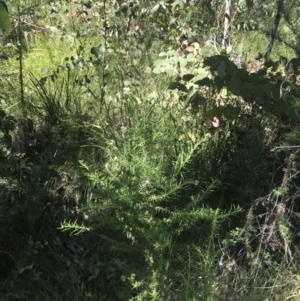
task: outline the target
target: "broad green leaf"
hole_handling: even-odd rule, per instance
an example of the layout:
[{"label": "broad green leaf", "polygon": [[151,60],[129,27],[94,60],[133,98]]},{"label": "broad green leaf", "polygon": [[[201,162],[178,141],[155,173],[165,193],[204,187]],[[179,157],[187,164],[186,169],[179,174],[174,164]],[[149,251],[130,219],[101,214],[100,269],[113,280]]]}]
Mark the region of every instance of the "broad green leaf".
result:
[{"label": "broad green leaf", "polygon": [[244,95],[250,95],[254,92],[254,88],[255,84],[253,83],[242,83],[241,87],[240,85],[241,93]]},{"label": "broad green leaf", "polygon": [[199,68],[195,70],[196,76],[198,80],[200,80],[206,77],[207,75],[207,71],[203,68]]},{"label": "broad green leaf", "polygon": [[215,107],[208,111],[203,114],[203,118],[212,118],[216,116],[218,117],[222,117],[221,116],[223,112],[223,108],[225,107],[221,107],[222,106],[218,107]]},{"label": "broad green leaf", "polygon": [[226,87],[223,87],[220,92],[221,97],[223,98],[227,98],[228,95],[228,91]]},{"label": "broad green leaf", "polygon": [[12,29],[11,26],[10,19],[7,11],[2,3],[0,3],[0,29],[6,30],[5,31],[6,33],[10,33]]},{"label": "broad green leaf", "polygon": [[179,57],[173,57],[169,58],[169,63],[173,65],[173,66],[177,64],[180,60]]},{"label": "broad green leaf", "polygon": [[211,46],[208,45],[204,47],[201,49],[201,55],[206,56],[204,57],[209,57],[211,54],[212,49]]},{"label": "broad green leaf", "polygon": [[224,61],[222,61],[218,66],[217,70],[218,76],[222,79],[224,78],[225,74],[226,66]]},{"label": "broad green leaf", "polygon": [[158,56],[161,57],[167,56],[167,53],[165,52],[161,52],[161,54],[160,52]]},{"label": "broad green leaf", "polygon": [[53,83],[54,82],[55,82],[57,78],[57,75],[56,74],[52,74],[50,77]]},{"label": "broad green leaf", "polygon": [[60,73],[64,71],[66,69],[61,65],[58,66],[56,71],[58,72],[56,73]]},{"label": "broad green leaf", "polygon": [[106,47],[104,43],[102,43],[99,47],[99,51],[103,53],[106,51]]},{"label": "broad green leaf", "polygon": [[180,57],[179,60],[180,66],[185,67],[187,64],[188,63],[187,59]]},{"label": "broad green leaf", "polygon": [[240,94],[240,88],[241,82],[239,78],[234,78],[230,80],[224,84],[227,88],[229,90],[230,90],[233,94],[238,95]]},{"label": "broad green leaf", "polygon": [[175,71],[173,67],[169,66],[168,65],[165,69],[165,71],[168,75],[172,76],[175,75]]},{"label": "broad green leaf", "polygon": [[260,74],[256,73],[251,73],[249,76],[249,82],[255,83],[258,82],[258,84],[261,80],[261,78]]},{"label": "broad green leaf", "polygon": [[246,82],[249,76],[248,72],[244,69],[238,69],[238,76],[242,82]]},{"label": "broad green leaf", "polygon": [[0,4],[4,7],[7,13],[8,13],[8,9],[7,4],[3,1],[0,0]]},{"label": "broad green leaf", "polygon": [[207,99],[202,96],[201,96],[197,93],[192,99],[193,104],[198,105],[202,105],[206,104]]},{"label": "broad green leaf", "polygon": [[191,74],[185,74],[184,76],[183,74],[182,80],[185,81],[189,81],[195,77],[195,75]]},{"label": "broad green leaf", "polygon": [[220,64],[222,62],[229,65],[230,63],[230,62],[227,56],[223,55],[216,55],[214,56],[213,56],[205,58],[203,62],[205,66],[207,66],[211,67],[212,70],[217,70],[217,68]]},{"label": "broad green leaf", "polygon": [[179,55],[179,53],[178,52],[173,50],[169,50],[167,53],[167,56],[171,57],[172,56],[178,57]]},{"label": "broad green leaf", "polygon": [[42,73],[44,74],[48,73],[49,69],[48,67],[42,67],[41,70]]},{"label": "broad green leaf", "polygon": [[4,110],[0,109],[0,120],[6,116],[6,114]]},{"label": "broad green leaf", "polygon": [[180,70],[181,74],[186,74],[188,71],[186,67],[184,66],[182,67],[181,65]]},{"label": "broad green leaf", "polygon": [[10,115],[6,117],[5,120],[5,124],[8,130],[13,131],[15,128],[17,123],[17,119],[14,117]]},{"label": "broad green leaf", "polygon": [[97,58],[99,56],[100,52],[100,48],[98,47],[92,47],[90,51],[91,53],[92,54],[96,56]]},{"label": "broad green leaf", "polygon": [[157,60],[154,62],[154,66],[156,67],[161,66],[165,64],[165,61],[163,60],[159,60],[161,59]]},{"label": "broad green leaf", "polygon": [[180,91],[184,92],[188,92],[188,91],[187,87],[183,84],[178,82],[173,82],[169,85],[168,89],[173,90],[178,89]]},{"label": "broad green leaf", "polygon": [[193,53],[189,53],[187,56],[187,61],[189,62],[193,62],[194,61],[194,57]]},{"label": "broad green leaf", "polygon": [[158,66],[153,69],[153,73],[158,74],[163,73],[164,72],[162,68],[163,67]]},{"label": "broad green leaf", "polygon": [[272,83],[268,83],[264,85],[261,87],[261,92],[263,92],[267,94],[267,95],[271,95],[274,91],[274,85]]},{"label": "broad green leaf", "polygon": [[155,5],[152,10],[152,13],[156,12],[159,8],[160,7],[160,3],[159,3]]},{"label": "broad green leaf", "polygon": [[233,105],[229,104],[225,106],[223,112],[225,118],[229,120],[233,120],[238,118],[240,112],[240,108],[238,107],[234,107]]},{"label": "broad green leaf", "polygon": [[274,62],[271,60],[269,60],[265,62],[264,65],[266,68],[269,68],[273,66]]},{"label": "broad green leaf", "polygon": [[240,77],[238,75],[238,69],[236,65],[234,63],[230,62],[231,63],[226,65],[227,69],[226,67],[226,72],[230,77],[231,78],[236,78]]},{"label": "broad green leaf", "polygon": [[197,85],[201,87],[202,86],[210,86],[212,84],[211,80],[207,77],[204,78],[199,80],[198,79],[195,83],[194,81],[194,85]]},{"label": "broad green leaf", "polygon": [[200,49],[200,44],[196,42],[192,44],[195,48],[196,49]]}]

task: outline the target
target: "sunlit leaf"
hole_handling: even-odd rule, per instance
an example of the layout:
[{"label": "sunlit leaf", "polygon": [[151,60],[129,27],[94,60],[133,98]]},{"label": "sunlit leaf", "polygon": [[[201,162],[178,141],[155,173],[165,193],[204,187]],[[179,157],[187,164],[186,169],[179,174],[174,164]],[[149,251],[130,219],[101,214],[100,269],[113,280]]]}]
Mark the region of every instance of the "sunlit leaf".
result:
[{"label": "sunlit leaf", "polygon": [[200,54],[206,57],[210,56],[212,52],[212,50],[211,46],[206,46],[202,48],[200,53],[202,53]]},{"label": "sunlit leaf", "polygon": [[160,57],[164,57],[168,55],[167,54],[166,52],[162,52],[161,53],[160,52],[158,56]]},{"label": "sunlit leaf", "polygon": [[105,44],[101,44],[99,47],[99,51],[103,53],[107,50],[106,49]]},{"label": "sunlit leaf", "polygon": [[153,73],[158,74],[162,73],[163,71],[162,67],[158,66],[153,69]]},{"label": "sunlit leaf", "polygon": [[207,75],[207,71],[203,68],[199,68],[195,70],[196,76],[198,80],[200,80],[206,77]]},{"label": "sunlit leaf", "polygon": [[156,12],[159,8],[160,7],[160,3],[156,4],[152,9],[152,13]]},{"label": "sunlit leaf", "polygon": [[60,66],[57,67],[57,73],[59,73],[63,72],[65,68],[64,67],[60,65]]},{"label": "sunlit leaf", "polygon": [[188,137],[193,141],[191,142],[195,142],[197,139],[197,133],[195,132],[189,132],[187,133]]},{"label": "sunlit leaf", "polygon": [[194,61],[194,54],[193,53],[189,53],[187,56],[187,61],[190,62]]},{"label": "sunlit leaf", "polygon": [[180,64],[180,66],[185,67],[186,66],[188,62],[187,59],[180,57],[179,56],[179,60],[178,60]]},{"label": "sunlit leaf", "polygon": [[165,72],[169,75],[171,76],[175,75],[175,71],[173,67],[169,66],[165,68]]},{"label": "sunlit leaf", "polygon": [[156,67],[164,65],[164,60],[156,60],[153,65]]}]

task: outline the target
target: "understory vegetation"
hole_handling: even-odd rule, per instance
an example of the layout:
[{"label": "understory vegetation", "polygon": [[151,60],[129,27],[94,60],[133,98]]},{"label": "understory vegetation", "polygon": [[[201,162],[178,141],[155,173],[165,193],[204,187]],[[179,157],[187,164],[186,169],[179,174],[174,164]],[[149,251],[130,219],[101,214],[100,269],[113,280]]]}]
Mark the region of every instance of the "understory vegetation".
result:
[{"label": "understory vegetation", "polygon": [[300,300],[299,180],[300,94],[299,23],[297,1],[234,1],[231,14],[231,45],[222,46],[225,1],[187,0],[168,1],[146,0],[61,1],[8,0],[0,6],[0,300],[51,301],[85,300],[98,301],[249,301]]}]

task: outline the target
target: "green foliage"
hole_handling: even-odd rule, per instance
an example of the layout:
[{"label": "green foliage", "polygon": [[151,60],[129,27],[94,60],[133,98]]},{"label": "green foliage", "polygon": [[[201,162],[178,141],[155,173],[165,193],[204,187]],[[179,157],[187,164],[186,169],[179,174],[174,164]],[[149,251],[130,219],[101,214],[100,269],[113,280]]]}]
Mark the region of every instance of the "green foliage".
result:
[{"label": "green foliage", "polygon": [[8,35],[10,33],[12,29],[8,12],[8,10],[7,6],[5,2],[1,1],[0,4],[0,29],[5,30],[5,31]]},{"label": "green foliage", "polygon": [[17,121],[16,120],[13,116],[9,115],[6,114],[5,111],[0,109],[0,137],[1,147],[0,151],[1,153],[1,157],[5,157],[9,155],[10,152],[9,149],[11,147],[12,141],[12,136],[11,134],[15,129]]},{"label": "green foliage", "polygon": [[[223,1],[96,1],[22,3],[20,3],[21,32],[12,32],[3,51],[8,59],[1,61],[5,75],[1,75],[0,146],[0,246],[1,292],[6,300],[13,295],[22,300],[247,300],[275,300],[283,296],[288,273],[298,273],[289,267],[297,240],[298,161],[297,154],[299,103],[299,62],[289,54],[280,53],[267,62],[262,61],[262,55],[243,63],[233,49],[237,40],[240,44],[242,34],[249,43],[253,33],[263,49],[258,49],[252,44],[248,53],[265,51],[267,37],[262,29],[271,27],[275,6],[269,1],[262,7],[260,1],[238,1],[231,23],[242,31],[232,31],[233,47],[219,50],[218,45]],[[23,48],[23,89],[25,105],[19,108],[19,56]],[[12,5],[10,14],[18,18],[17,7]],[[289,3],[287,14],[295,18]],[[26,47],[18,47],[19,38]]]}]

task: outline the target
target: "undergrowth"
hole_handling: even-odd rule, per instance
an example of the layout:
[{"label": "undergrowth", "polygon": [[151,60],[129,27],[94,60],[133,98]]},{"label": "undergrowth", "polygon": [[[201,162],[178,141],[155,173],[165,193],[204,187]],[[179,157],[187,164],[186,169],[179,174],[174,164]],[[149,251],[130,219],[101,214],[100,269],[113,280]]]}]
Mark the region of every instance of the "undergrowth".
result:
[{"label": "undergrowth", "polygon": [[[298,139],[298,114],[297,62],[287,50],[287,62],[271,61],[262,71],[259,60],[251,60],[251,66],[242,62],[243,54],[236,56],[234,51],[220,54],[216,43],[211,42],[211,31],[218,30],[217,19],[222,6],[211,7],[202,14],[208,22],[196,21],[199,14],[197,3],[144,1],[60,2],[21,3],[22,34],[14,31],[3,36],[0,89],[0,300],[121,300],[127,301],[204,300],[297,300],[298,258]],[[246,34],[243,48],[252,47],[252,34]],[[7,2],[12,17],[16,18],[18,9],[13,3]],[[19,78],[20,62],[23,70],[23,82]],[[266,45],[261,38],[258,46],[264,49]]]}]

